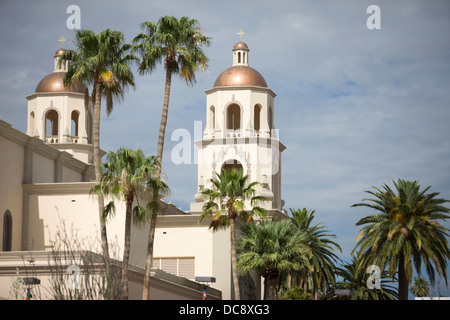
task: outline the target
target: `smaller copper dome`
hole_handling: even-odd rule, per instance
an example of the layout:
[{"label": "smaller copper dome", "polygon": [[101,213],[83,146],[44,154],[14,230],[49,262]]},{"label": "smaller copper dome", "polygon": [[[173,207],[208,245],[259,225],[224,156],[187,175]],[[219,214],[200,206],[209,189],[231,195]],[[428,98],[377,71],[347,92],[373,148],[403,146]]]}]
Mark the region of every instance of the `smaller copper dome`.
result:
[{"label": "smaller copper dome", "polygon": [[233,49],[247,49],[248,51],[248,47],[247,44],[241,41],[238,42],[234,45]]},{"label": "smaller copper dome", "polygon": [[64,87],[64,77],[67,72],[53,72],[42,79],[37,86],[35,90],[36,93],[49,92],[65,92],[84,93],[85,89],[83,85],[73,84],[68,87]]},{"label": "smaller copper dome", "polygon": [[61,55],[65,52],[67,51],[63,48],[61,48],[56,51],[54,56],[57,57],[55,56],[59,56]]}]

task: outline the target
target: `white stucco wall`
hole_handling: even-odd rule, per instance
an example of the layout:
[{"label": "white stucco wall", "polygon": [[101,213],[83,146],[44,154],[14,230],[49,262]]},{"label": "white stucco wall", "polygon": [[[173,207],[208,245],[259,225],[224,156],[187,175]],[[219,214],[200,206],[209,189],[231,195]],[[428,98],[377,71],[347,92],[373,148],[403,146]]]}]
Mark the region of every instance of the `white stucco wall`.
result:
[{"label": "white stucco wall", "polygon": [[230,292],[232,283],[231,274],[230,245],[230,241],[229,230],[222,230],[214,232],[209,228],[209,221],[198,222],[198,215],[195,215],[159,217],[155,237],[155,246],[154,257],[195,257],[195,276],[216,277],[216,282],[210,284],[212,287],[222,291],[223,299],[231,299]]},{"label": "white stucco wall", "polygon": [[[75,159],[65,152],[61,152],[46,144],[40,139],[31,137],[13,128],[5,122],[0,119],[0,231],[3,235],[3,218],[7,209],[12,213],[12,250],[24,250],[31,239],[28,239],[28,231],[35,226],[23,223],[24,219],[29,219],[28,202],[34,203],[35,199],[24,196],[24,188],[31,190],[29,186],[38,183],[52,183],[61,181],[79,182],[85,179],[90,180],[93,175],[93,167]],[[4,241],[2,235],[0,241]],[[58,190],[59,186],[54,187]]]},{"label": "white stucco wall", "polygon": [[[3,233],[3,219],[5,213],[8,209],[12,216],[12,250],[19,250],[21,246],[22,206],[23,193],[22,192],[22,184],[24,165],[23,159],[24,155],[24,148],[18,144],[0,135],[0,232]],[[0,250],[3,246],[3,235],[0,238]]]}]

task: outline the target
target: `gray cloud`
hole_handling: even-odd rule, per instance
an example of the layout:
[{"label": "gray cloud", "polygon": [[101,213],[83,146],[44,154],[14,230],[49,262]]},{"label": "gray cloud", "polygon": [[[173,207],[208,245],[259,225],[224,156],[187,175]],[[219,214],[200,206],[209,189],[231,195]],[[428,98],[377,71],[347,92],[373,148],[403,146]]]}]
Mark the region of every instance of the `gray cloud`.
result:
[{"label": "gray cloud", "polygon": [[[367,9],[374,1],[226,1],[170,1],[71,1],[81,7],[82,27],[99,31],[108,28],[124,31],[129,42],[139,30],[139,24],[146,20],[156,21],[162,15],[188,15],[199,20],[213,42],[207,50],[211,65],[207,72],[198,74],[197,85],[188,89],[181,80],[174,79],[170,107],[164,168],[174,191],[169,199],[186,210],[196,191],[197,172],[195,165],[175,165],[170,162],[170,149],[177,143],[170,141],[170,133],[177,128],[186,128],[193,134],[193,121],[205,121],[206,97],[203,90],[209,89],[220,72],[231,65],[231,47],[240,39],[235,33],[241,28],[246,32],[244,39],[250,48],[250,65],[260,71],[277,97],[275,101],[275,123],[280,132],[280,139],[287,147],[282,159],[283,195],[287,208],[312,208],[328,228],[337,234],[344,247],[344,257],[353,249],[356,231],[355,222],[369,212],[363,208],[349,208],[366,196],[363,191],[398,178],[419,180],[424,188],[430,185],[445,198],[450,199],[450,87],[450,49],[449,26],[450,7],[446,1],[376,1],[381,9],[381,30],[366,29]],[[74,32],[66,28],[68,2],[42,1],[2,1],[0,5],[0,71],[0,117],[22,131],[26,128],[26,95],[31,94],[41,78],[52,71],[52,55],[60,45],[57,41],[62,34],[71,40]],[[109,118],[103,115],[101,139],[104,150],[114,150],[120,146],[141,147],[149,154],[155,154],[163,94],[163,71],[160,66],[153,75],[136,76],[137,90],[128,92],[123,103],[117,105]]]}]

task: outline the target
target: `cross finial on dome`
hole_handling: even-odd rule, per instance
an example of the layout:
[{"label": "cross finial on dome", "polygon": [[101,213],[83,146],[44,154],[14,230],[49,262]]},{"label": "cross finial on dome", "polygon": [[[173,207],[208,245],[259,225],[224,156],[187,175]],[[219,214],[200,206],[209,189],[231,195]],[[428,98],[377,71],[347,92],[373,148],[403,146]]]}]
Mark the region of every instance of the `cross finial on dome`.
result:
[{"label": "cross finial on dome", "polygon": [[242,36],[246,33],[242,31],[242,27],[238,33],[237,33],[240,37],[240,41],[242,41]]},{"label": "cross finial on dome", "polygon": [[66,40],[68,39],[65,39],[63,35],[62,36],[58,41],[61,42],[61,48],[63,48],[64,42],[68,41]]}]

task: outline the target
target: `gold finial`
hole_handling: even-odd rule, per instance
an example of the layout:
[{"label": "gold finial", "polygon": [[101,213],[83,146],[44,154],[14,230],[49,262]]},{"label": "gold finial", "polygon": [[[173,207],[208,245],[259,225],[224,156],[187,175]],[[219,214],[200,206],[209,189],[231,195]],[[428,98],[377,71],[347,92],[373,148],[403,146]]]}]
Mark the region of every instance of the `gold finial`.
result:
[{"label": "gold finial", "polygon": [[63,48],[64,42],[68,41],[66,40],[68,39],[65,39],[63,35],[62,36],[58,41],[61,42],[61,48]]},{"label": "gold finial", "polygon": [[242,41],[242,36],[246,33],[242,31],[242,27],[238,33],[237,33],[240,37],[240,41]]}]

